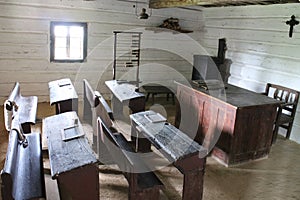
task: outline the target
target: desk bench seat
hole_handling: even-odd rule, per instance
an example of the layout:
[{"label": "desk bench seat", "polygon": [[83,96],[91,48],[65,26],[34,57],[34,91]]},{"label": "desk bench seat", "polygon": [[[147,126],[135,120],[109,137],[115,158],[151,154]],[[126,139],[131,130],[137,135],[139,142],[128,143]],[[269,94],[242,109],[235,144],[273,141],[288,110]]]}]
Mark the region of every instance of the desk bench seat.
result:
[{"label": "desk bench seat", "polygon": [[43,120],[43,132],[47,137],[50,166],[50,168],[52,179],[56,179],[58,184],[60,199],[67,199],[80,200],[82,199],[99,200],[99,185],[98,162],[85,136],[84,130],[76,112],[72,111],[73,112],[65,112],[60,114],[47,117]]},{"label": "desk bench seat", "polygon": [[100,129],[101,125],[103,131],[100,136],[103,140],[102,142],[106,145],[112,157],[123,173],[129,184],[129,188],[128,197],[129,200],[152,200],[159,199],[159,190],[163,188],[163,184],[155,174],[155,173],[148,170],[146,164],[139,158],[129,142],[127,140],[121,133],[114,132],[103,123],[101,123],[100,117],[98,121]]},{"label": "desk bench seat", "polygon": [[[84,114],[83,119],[89,124],[93,126],[93,135],[94,133],[93,142],[94,149],[98,154],[98,159],[103,164],[117,164],[127,180],[129,185],[128,198],[131,200],[154,200],[159,198],[159,191],[163,186],[159,179],[153,172],[139,173],[137,170],[141,168],[145,169],[145,164],[140,160],[139,160],[131,155],[135,152],[130,143],[120,132],[124,133],[124,129],[129,128],[126,132],[130,135],[130,129],[130,125],[125,123],[120,120],[115,120],[112,111],[106,101],[98,91],[94,91],[87,80],[83,80],[84,96]],[[99,135],[101,129],[104,130],[105,134]]]},{"label": "desk bench seat", "polygon": [[45,184],[44,179],[42,157],[40,133],[32,133],[26,134],[26,138],[28,145],[23,146],[19,141],[18,136],[18,132],[14,129],[10,131],[9,137],[9,141],[4,168],[1,172],[2,186],[1,184],[2,200],[22,199],[45,198]]},{"label": "desk bench seat", "polygon": [[165,158],[177,168],[184,176],[182,198],[184,200],[201,200],[203,192],[203,181],[206,159],[207,153],[207,149],[197,143],[191,139],[184,133],[172,125],[166,122],[162,116],[150,110],[150,111],[141,112],[130,115],[132,122],[132,132],[137,138],[137,142],[136,151],[145,153],[151,151],[151,144],[157,148]]},{"label": "desk bench seat", "polygon": [[49,88],[50,104],[51,105],[55,105],[56,110],[56,114],[58,114],[70,111],[74,111],[78,112],[78,96],[74,87],[70,79],[69,78],[65,78],[63,79],[55,80],[48,83]]},{"label": "desk bench seat", "polygon": [[[103,108],[103,112],[108,113],[109,117],[109,119],[107,120],[113,119],[112,111],[109,106],[105,100],[98,91],[94,91],[89,83],[85,78],[83,81],[83,121],[85,122],[92,127],[92,139],[91,141],[93,150],[96,152],[98,151],[97,148],[97,118],[99,114],[102,110]],[[110,159],[107,155],[109,154],[105,146],[101,144],[101,150],[102,154],[98,156],[99,161],[102,162],[108,163]]]}]

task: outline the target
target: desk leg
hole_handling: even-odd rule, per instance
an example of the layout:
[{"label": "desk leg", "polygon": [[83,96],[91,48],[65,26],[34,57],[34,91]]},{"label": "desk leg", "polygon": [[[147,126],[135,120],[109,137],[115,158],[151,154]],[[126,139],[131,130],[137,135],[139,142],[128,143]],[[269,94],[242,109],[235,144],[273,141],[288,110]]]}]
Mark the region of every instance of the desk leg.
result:
[{"label": "desk leg", "polygon": [[60,107],[59,103],[55,103],[55,108],[56,114],[60,114]]},{"label": "desk leg", "polygon": [[[128,106],[130,109],[132,114],[139,112],[145,111],[145,97],[141,97],[139,98],[133,99],[129,101],[129,105]],[[139,141],[137,141],[137,135],[138,133],[136,129],[135,128],[136,124],[134,124],[134,129],[135,130],[131,129],[131,142],[132,140],[133,144],[136,144],[136,147],[141,146],[139,147],[144,147],[142,146],[146,145],[146,150],[141,149],[140,148],[141,152],[150,152],[147,149],[149,149],[151,148],[147,146],[151,146],[151,142],[150,145],[147,145],[147,142],[144,144],[141,144],[145,142],[142,138],[141,142],[143,142],[139,145],[138,145]],[[137,147],[136,149],[137,151]]]},{"label": "desk leg", "polygon": [[139,97],[141,98],[132,99],[129,101],[129,105],[128,105],[132,113],[133,114],[139,112],[145,111],[145,97]]},{"label": "desk leg", "polygon": [[66,112],[72,111],[76,111],[77,114],[78,112],[78,99],[72,99],[70,100],[69,100],[58,102],[55,104],[56,112],[56,114],[60,114]]},{"label": "desk leg", "polygon": [[121,102],[114,96],[112,96],[112,101],[111,99],[112,104],[112,108],[114,115],[121,116],[123,115],[123,106]]},{"label": "desk leg", "polygon": [[173,164],[179,169],[184,176],[183,187],[182,200],[202,200],[203,192],[204,173],[205,171],[206,158],[200,158],[199,159],[198,154],[191,157],[181,160],[180,160]]},{"label": "desk leg", "polygon": [[149,142],[149,140],[145,138],[137,138],[136,151],[138,152],[147,153],[151,151],[151,142]]},{"label": "desk leg", "polygon": [[197,170],[193,171],[185,172],[184,176],[183,189],[182,199],[185,200],[192,200],[190,199],[197,200],[202,200],[203,192],[203,179],[204,171],[202,170]]},{"label": "desk leg", "polygon": [[134,148],[136,152],[139,152],[146,153],[151,151],[151,143],[148,139],[144,137],[142,133],[139,132],[136,128],[137,124],[134,122],[132,122],[131,129],[131,138],[134,145]]}]

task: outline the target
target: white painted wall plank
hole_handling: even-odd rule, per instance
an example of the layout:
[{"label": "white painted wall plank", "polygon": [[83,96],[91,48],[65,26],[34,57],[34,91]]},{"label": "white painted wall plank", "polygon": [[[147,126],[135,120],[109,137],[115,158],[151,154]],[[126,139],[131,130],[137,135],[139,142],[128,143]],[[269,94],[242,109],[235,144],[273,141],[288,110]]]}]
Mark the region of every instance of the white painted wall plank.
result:
[{"label": "white painted wall plank", "polygon": [[[183,46],[189,38],[181,37],[176,37],[178,33],[171,37],[163,31],[153,31],[152,29],[160,25],[164,19],[171,17],[179,17],[181,28],[194,30],[193,36],[198,39],[204,23],[202,15],[195,11],[188,11],[181,8],[153,10],[152,15],[148,20],[139,20],[135,15],[135,10],[132,3],[116,1],[117,0],[81,1],[77,0],[71,1],[50,0],[46,2],[42,2],[39,0],[12,0],[10,1],[0,1],[0,72],[1,76],[0,83],[0,101],[3,102],[8,95],[13,85],[16,81],[20,82],[25,94],[39,96],[39,101],[49,101],[47,85],[49,81],[61,78],[68,77],[78,85],[75,87],[81,88],[82,79],[86,78],[96,86],[98,85],[103,89],[104,81],[112,78],[112,64],[113,40],[106,42],[107,39],[112,38],[114,30],[130,30],[140,28],[144,28],[151,29],[150,34],[145,35],[142,42],[141,65],[158,64],[169,67],[187,77],[191,74],[191,64],[177,54],[187,54],[182,47],[179,51],[172,52],[170,49],[178,49],[178,46]],[[50,21],[79,21],[88,23],[88,54],[87,61],[83,63],[49,63],[49,35]],[[145,70],[143,76],[155,79],[157,73],[149,68]],[[168,71],[160,69],[165,75],[159,74],[167,80],[172,79],[172,74],[168,74]],[[147,44],[151,44],[151,48],[155,47],[156,49],[149,50]],[[160,48],[166,48],[166,52],[159,51]],[[190,51],[188,56],[193,57]],[[146,3],[142,6],[147,8]],[[105,90],[104,95],[109,92]]]}]

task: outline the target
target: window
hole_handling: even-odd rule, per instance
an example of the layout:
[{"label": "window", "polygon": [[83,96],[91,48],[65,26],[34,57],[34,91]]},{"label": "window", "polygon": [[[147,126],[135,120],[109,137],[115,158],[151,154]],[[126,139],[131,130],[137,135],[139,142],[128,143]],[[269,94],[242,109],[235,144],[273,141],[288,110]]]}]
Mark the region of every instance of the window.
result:
[{"label": "window", "polygon": [[87,55],[87,23],[65,22],[51,22],[50,33],[50,62],[83,62]]}]

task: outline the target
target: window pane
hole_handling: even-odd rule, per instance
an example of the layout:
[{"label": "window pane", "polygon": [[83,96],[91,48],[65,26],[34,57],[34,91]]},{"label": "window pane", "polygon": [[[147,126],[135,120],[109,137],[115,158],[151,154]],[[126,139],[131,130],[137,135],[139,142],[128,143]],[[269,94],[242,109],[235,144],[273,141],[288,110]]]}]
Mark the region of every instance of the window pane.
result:
[{"label": "window pane", "polygon": [[71,37],[70,40],[70,44],[71,48],[80,48],[81,47],[83,42],[82,38]]},{"label": "window pane", "polygon": [[67,26],[63,26],[59,25],[60,26],[55,26],[54,32],[55,36],[60,36],[67,37],[68,33],[68,29]]},{"label": "window pane", "polygon": [[68,59],[67,55],[66,48],[56,48],[55,51],[55,59]]},{"label": "window pane", "polygon": [[77,26],[71,26],[70,29],[70,37],[79,37],[83,38],[84,32],[84,31],[83,27]]},{"label": "window pane", "polygon": [[70,38],[70,57],[74,59],[75,58],[77,58],[82,59],[83,57],[83,39],[81,38],[77,38],[73,37],[75,38]]},{"label": "window pane", "polygon": [[55,48],[62,48],[62,47],[66,48],[67,46],[67,38],[63,37],[56,37],[55,40]]},{"label": "window pane", "polygon": [[54,58],[57,59],[66,59],[67,57],[67,38],[65,37],[56,37],[55,40],[55,46],[54,44],[55,49],[55,53]]},{"label": "window pane", "polygon": [[82,59],[83,58],[82,55],[81,51],[77,49],[71,49],[70,52],[70,59]]}]

